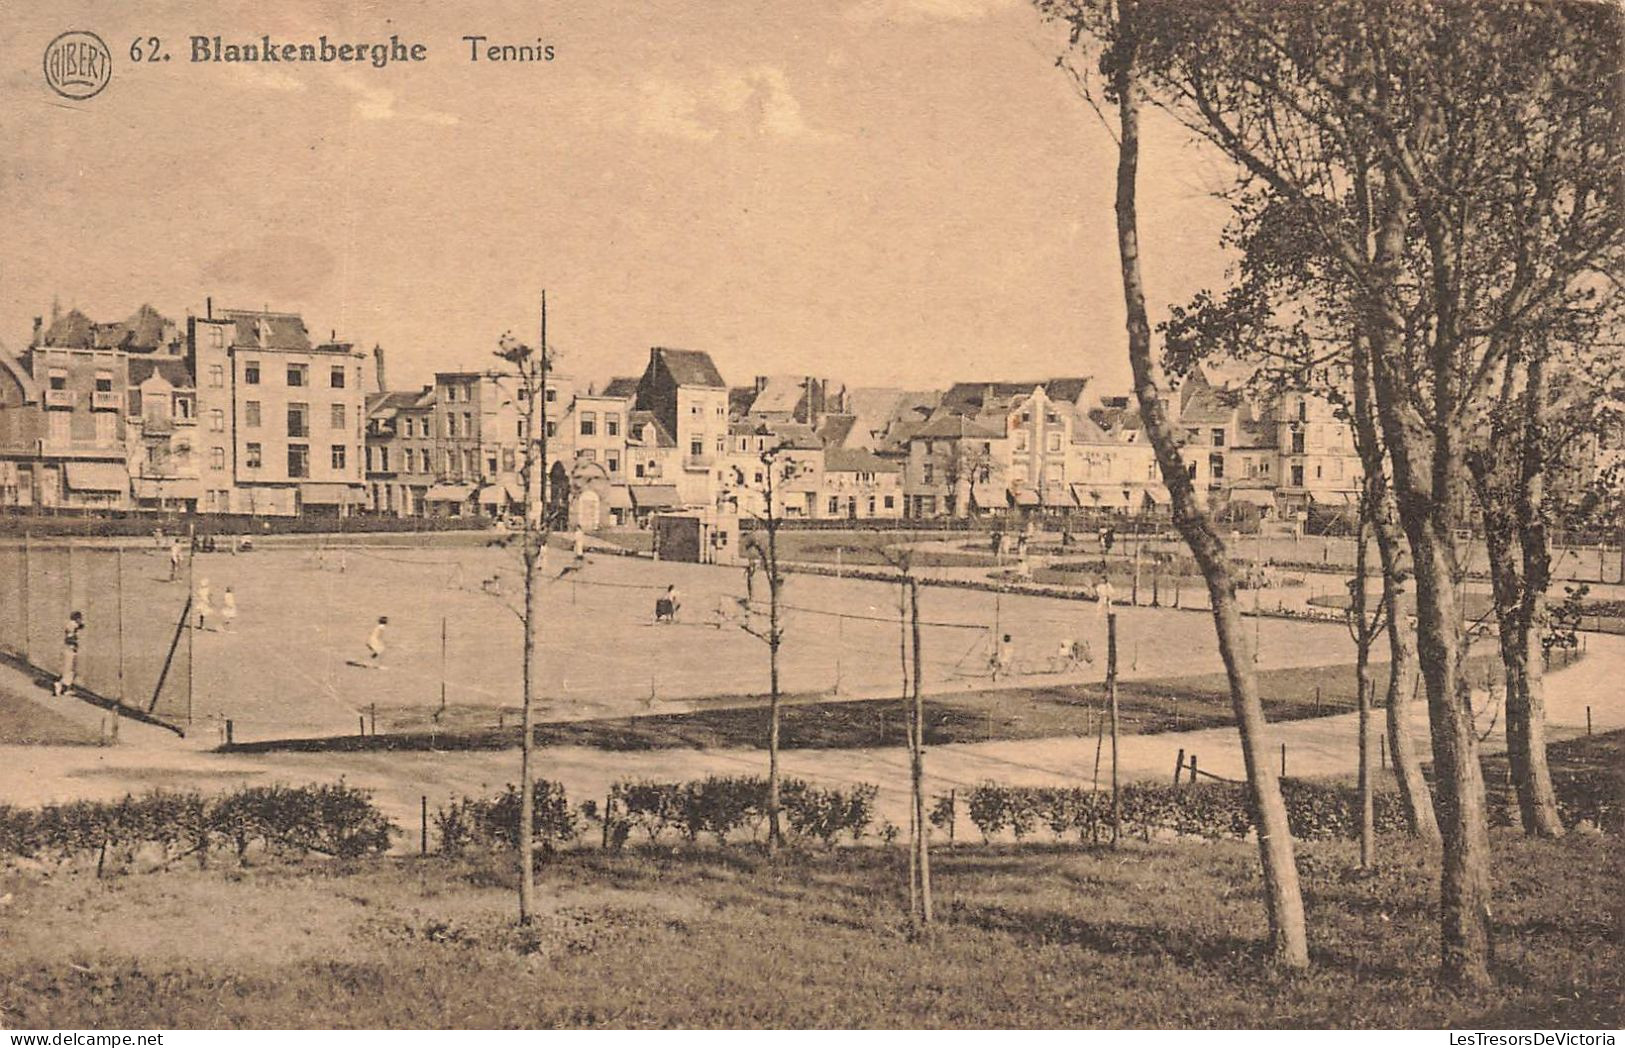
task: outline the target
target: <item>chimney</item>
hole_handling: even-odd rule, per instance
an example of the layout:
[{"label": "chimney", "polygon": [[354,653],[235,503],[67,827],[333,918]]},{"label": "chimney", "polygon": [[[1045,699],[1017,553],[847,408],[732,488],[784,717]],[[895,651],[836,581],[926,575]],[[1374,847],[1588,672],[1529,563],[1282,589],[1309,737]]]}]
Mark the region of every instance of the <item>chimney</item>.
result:
[{"label": "chimney", "polygon": [[37,346],[42,343],[43,335],[43,319],[40,315],[33,318],[33,330],[32,345]]},{"label": "chimney", "polygon": [[212,296],[208,296],[206,299],[206,319],[212,319],[213,316],[212,311]]},{"label": "chimney", "polygon": [[385,353],[380,344],[375,343],[373,350],[377,387],[379,392],[387,391],[385,363]]}]

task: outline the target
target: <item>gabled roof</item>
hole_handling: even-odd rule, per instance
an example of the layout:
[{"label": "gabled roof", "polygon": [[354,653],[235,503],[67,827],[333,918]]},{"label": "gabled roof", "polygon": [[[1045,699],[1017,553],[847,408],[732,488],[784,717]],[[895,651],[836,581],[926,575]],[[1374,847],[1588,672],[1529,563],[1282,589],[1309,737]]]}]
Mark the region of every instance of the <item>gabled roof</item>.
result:
[{"label": "gabled roof", "polygon": [[823,443],[809,426],[801,422],[772,420],[763,423],[762,427],[776,438],[779,446],[794,450],[817,450],[823,448]]},{"label": "gabled roof", "polygon": [[941,407],[962,414],[977,414],[985,411],[1001,409],[1017,398],[1029,395],[1034,388],[1043,388],[1047,397],[1052,400],[1076,403],[1090,382],[1089,377],[1064,377],[1029,381],[962,382],[953,384],[942,396]]},{"label": "gabled roof", "polygon": [[261,344],[260,333],[264,327],[266,349],[309,350],[312,345],[304,320],[296,314],[241,310],[223,310],[220,315],[234,324],[233,344],[242,347],[257,347]]},{"label": "gabled roof", "polygon": [[68,312],[57,317],[45,331],[39,345],[54,347],[88,349],[96,346],[96,326],[90,319],[77,309],[70,309]]},{"label": "gabled roof", "polygon": [[1003,431],[995,428],[984,421],[951,411],[940,411],[914,433],[910,439],[1002,439],[1005,435]]},{"label": "gabled roof", "polygon": [[827,448],[844,448],[853,433],[856,417],[850,414],[831,414],[824,417],[816,434]]},{"label": "gabled roof", "polygon": [[389,418],[401,410],[413,408],[424,395],[425,390],[375,392],[367,394],[365,400],[367,418]]},{"label": "gabled roof", "polygon": [[728,393],[728,413],[731,418],[742,418],[749,413],[756,396],[755,387],[730,387]]},{"label": "gabled roof", "polygon": [[195,387],[195,380],[183,359],[176,357],[148,356],[134,356],[128,360],[128,384],[136,387],[155,374],[159,375],[171,386],[178,389],[190,389]]},{"label": "gabled roof", "polygon": [[[650,446],[672,448],[676,447],[676,440],[665,428],[653,412],[646,410],[633,410],[628,417],[628,435],[642,444]],[[643,427],[647,427],[647,431],[652,440],[643,440],[636,435],[645,431]]]},{"label": "gabled roof", "polygon": [[883,459],[867,449],[851,449],[832,447],[825,450],[824,463],[826,472],[868,472],[873,473],[884,472],[893,473],[901,471],[899,465],[894,461]]},{"label": "gabled roof", "polygon": [[601,395],[622,398],[634,398],[637,394],[640,380],[636,377],[626,376],[617,376],[611,378],[606,384]]},{"label": "gabled roof", "polygon": [[679,386],[698,386],[714,388],[726,388],[726,384],[707,352],[664,347],[652,347],[651,355],[662,362],[668,372]]},{"label": "gabled roof", "polygon": [[39,388],[29,370],[0,342],[0,370],[11,376],[21,389],[25,403],[37,402],[39,398]]},{"label": "gabled roof", "polygon": [[765,377],[748,410],[754,414],[780,414],[789,415],[794,413],[808,390],[804,378],[793,375],[773,375]]}]

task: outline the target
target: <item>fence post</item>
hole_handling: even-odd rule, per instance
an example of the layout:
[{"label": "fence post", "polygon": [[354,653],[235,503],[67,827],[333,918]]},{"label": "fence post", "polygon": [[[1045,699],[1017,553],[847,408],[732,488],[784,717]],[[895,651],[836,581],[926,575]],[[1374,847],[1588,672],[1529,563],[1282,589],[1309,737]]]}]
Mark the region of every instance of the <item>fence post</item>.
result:
[{"label": "fence post", "polygon": [[426,856],[428,852],[427,841],[427,823],[428,819],[426,795],[420,795],[420,855]]},{"label": "fence post", "polygon": [[1173,782],[1175,786],[1180,784],[1184,768],[1185,760],[1185,750],[1180,748],[1176,757],[1176,765],[1174,773]]},{"label": "fence post", "polygon": [[1112,842],[1114,847],[1118,844],[1121,834],[1121,822],[1122,814],[1119,784],[1119,713],[1116,684],[1117,646],[1116,615],[1108,609],[1107,623],[1108,631],[1108,644],[1106,682],[1110,709],[1111,733],[1112,835]]},{"label": "fence post", "polygon": [[956,790],[951,787],[949,795],[950,804],[949,809],[948,832],[950,846],[954,845],[957,814],[957,803]]},{"label": "fence post", "polygon": [[226,733],[226,745],[230,746],[234,744],[234,725],[232,720],[228,718],[225,723]]},{"label": "fence post", "polygon": [[376,703],[374,702],[369,704],[369,726],[370,734],[376,735]]},{"label": "fence post", "polygon": [[365,737],[367,733],[366,730],[366,720],[364,715],[358,714],[358,735]]},{"label": "fence post", "polygon": [[1281,764],[1280,777],[1285,779],[1287,772],[1287,750],[1286,743],[1280,743],[1280,758]]},{"label": "fence post", "polygon": [[1189,782],[1193,785],[1197,784],[1198,769],[1197,756],[1194,752],[1190,755],[1189,770]]},{"label": "fence post", "polygon": [[1380,768],[1386,771],[1386,735],[1379,735],[1379,752]]},{"label": "fence post", "polygon": [[1586,723],[1587,727],[1586,732],[1588,736],[1592,735],[1592,707],[1588,704],[1586,707]]},{"label": "fence post", "polygon": [[123,549],[122,544],[116,547],[115,561],[116,577],[115,582],[116,612],[115,616],[117,633],[117,702],[122,705],[125,700],[125,677],[124,666],[125,660],[123,618],[123,593],[122,586],[123,564]]}]

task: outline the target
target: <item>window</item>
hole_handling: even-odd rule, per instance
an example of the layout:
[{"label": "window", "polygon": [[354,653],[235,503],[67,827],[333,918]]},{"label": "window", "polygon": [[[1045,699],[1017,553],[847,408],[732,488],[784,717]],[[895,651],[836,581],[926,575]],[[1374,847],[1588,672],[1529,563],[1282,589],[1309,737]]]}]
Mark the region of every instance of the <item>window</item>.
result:
[{"label": "window", "polygon": [[339,389],[345,388],[346,384],[345,368],[342,366],[332,366],[330,369],[330,388]]},{"label": "window", "polygon": [[839,511],[839,498],[836,496],[830,496],[827,501],[828,514],[832,516],[838,515]]},{"label": "window", "polygon": [[552,438],[557,436],[557,423],[553,420],[547,420],[545,428],[547,437]]},{"label": "window", "polygon": [[211,388],[223,388],[224,384],[224,366],[220,364],[214,364],[209,366],[209,384]]},{"label": "window", "polygon": [[595,434],[596,430],[596,412],[583,411],[580,416],[580,434],[584,436],[590,436]]},{"label": "window", "polygon": [[1028,439],[1029,435],[1027,430],[1019,430],[1015,435],[1016,439],[1015,444],[1015,451],[1020,452],[1024,452],[1028,450],[1029,443]]},{"label": "window", "polygon": [[178,420],[192,420],[194,405],[192,400],[189,396],[181,395],[176,395],[173,401],[174,415]]},{"label": "window", "polygon": [[618,413],[610,412],[606,412],[604,417],[606,434],[611,437],[619,436],[620,430],[620,417]]},{"label": "window", "polygon": [[258,428],[262,425],[261,404],[257,401],[244,401],[244,425],[249,428]]},{"label": "window", "polygon": [[305,478],[309,476],[309,449],[307,445],[289,444],[287,451],[287,470],[289,478]]},{"label": "window", "polygon": [[1302,487],[1304,479],[1304,470],[1302,464],[1294,464],[1291,468],[1291,486],[1296,487]]},{"label": "window", "polygon": [[1189,444],[1195,444],[1199,442],[1200,433],[1198,429],[1188,427],[1185,431],[1185,438],[1184,443]]},{"label": "window", "polygon": [[931,484],[935,482],[935,476],[934,463],[928,461],[923,464],[923,482],[927,484]]},{"label": "window", "polygon": [[720,456],[725,450],[725,437],[718,436],[715,442],[716,451]]},{"label": "window", "polygon": [[1047,449],[1051,452],[1059,452],[1061,448],[1062,434],[1058,432],[1052,432],[1047,435]]},{"label": "window", "polygon": [[690,455],[697,458],[703,456],[703,442],[697,438],[691,440],[690,447]]},{"label": "window", "polygon": [[252,385],[256,385],[260,383],[260,362],[256,360],[250,360],[244,362],[244,371],[243,375],[245,384]]},{"label": "window", "polygon": [[335,471],[344,471],[346,467],[347,445],[337,444],[330,447],[330,462],[331,468]]},{"label": "window", "polygon": [[110,372],[104,371],[97,371],[95,379],[95,391],[99,393],[107,393],[112,392],[112,376]]},{"label": "window", "polygon": [[463,470],[466,475],[473,476],[477,474],[476,465],[476,455],[474,449],[464,449],[463,456]]},{"label": "window", "polygon": [[443,453],[443,473],[447,474],[451,474],[456,471],[457,458],[453,452],[446,449]]},{"label": "window", "polygon": [[445,416],[446,434],[449,437],[456,437],[458,433],[457,417],[454,413],[449,413]]},{"label": "window", "polygon": [[287,423],[288,437],[305,437],[309,436],[308,405],[301,403],[290,403],[287,410]]},{"label": "window", "polygon": [[210,450],[210,468],[216,470],[221,470],[225,468],[225,451],[223,447],[219,446],[213,446]]},{"label": "window", "polygon": [[1299,421],[1303,421],[1307,420],[1307,401],[1300,399],[1297,404],[1297,417]]},{"label": "window", "polygon": [[302,387],[307,385],[307,365],[301,364],[288,364],[286,371],[286,378],[288,387]]},{"label": "window", "polygon": [[1211,431],[1211,446],[1223,448],[1226,444],[1226,438],[1225,429],[1221,428],[1213,428]]},{"label": "window", "polygon": [[263,455],[262,445],[256,442],[250,442],[245,445],[245,466],[249,469],[262,469]]},{"label": "window", "polygon": [[1305,432],[1301,429],[1293,429],[1291,437],[1291,449],[1293,454],[1303,454],[1305,451]]},{"label": "window", "polygon": [[49,388],[54,391],[62,391],[67,389],[67,376],[66,371],[59,369],[51,369],[49,373]]},{"label": "window", "polygon": [[339,403],[331,404],[330,415],[330,428],[337,430],[343,430],[346,426],[346,405]]},{"label": "window", "polygon": [[888,510],[891,510],[895,508],[895,497],[892,495],[885,495],[883,500],[884,508]]},{"label": "window", "polygon": [[516,424],[516,439],[522,442],[526,439],[527,423],[527,419],[519,418]]},{"label": "window", "polygon": [[224,332],[222,327],[216,326],[211,326],[209,330],[210,342],[214,347],[224,347]]},{"label": "window", "polygon": [[551,404],[557,402],[557,389],[550,387],[545,390],[545,403]]},{"label": "window", "polygon": [[487,475],[493,475],[497,473],[498,463],[497,453],[493,452],[486,455],[486,465]]},{"label": "window", "polygon": [[390,472],[390,449],[386,446],[378,447],[379,470],[382,472]]},{"label": "window", "polygon": [[1315,473],[1316,479],[1323,479],[1323,467],[1321,464],[1317,463],[1315,467]]},{"label": "window", "polygon": [[1197,462],[1191,462],[1186,465],[1188,479],[1195,480],[1197,476]]},{"label": "window", "polygon": [[471,437],[475,436],[475,428],[472,421],[472,414],[466,411],[462,413],[462,423],[465,436]]},{"label": "window", "polygon": [[634,464],[634,473],[637,478],[645,478],[645,465],[641,461]]},{"label": "window", "polygon": [[1209,456],[1209,470],[1211,478],[1215,480],[1220,480],[1224,478],[1225,472],[1225,462],[1223,454],[1213,454]]},{"label": "window", "polygon": [[596,461],[596,449],[579,449],[576,454],[577,461],[592,462]]},{"label": "window", "polygon": [[620,470],[620,457],[617,451],[608,451],[606,454],[606,464],[607,470],[611,473],[618,473]]},{"label": "window", "polygon": [[209,417],[209,427],[212,432],[224,432],[224,411],[221,409],[211,409]]}]

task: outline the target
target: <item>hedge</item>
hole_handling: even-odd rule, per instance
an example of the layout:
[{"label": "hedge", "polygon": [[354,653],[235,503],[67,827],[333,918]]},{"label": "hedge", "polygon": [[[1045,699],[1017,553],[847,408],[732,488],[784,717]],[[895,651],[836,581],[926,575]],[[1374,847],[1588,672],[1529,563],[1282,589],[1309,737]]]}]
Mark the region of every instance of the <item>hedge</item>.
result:
[{"label": "hedge", "polygon": [[[768,786],[765,778],[745,776],[713,776],[689,782],[624,781],[615,785],[610,792],[608,811],[600,812],[593,801],[582,806],[583,814],[603,827],[605,844],[619,848],[636,831],[652,844],[673,833],[692,843],[705,834],[724,845],[737,830],[747,829],[752,840],[760,838],[766,823]],[[875,819],[874,803],[879,787],[860,783],[846,790],[815,787],[801,780],[789,779],[780,782],[780,801],[784,828],[794,837],[831,844],[844,832],[855,842],[863,837]]]},{"label": "hedge", "polygon": [[115,802],[77,801],[29,809],[0,804],[0,855],[72,863],[95,859],[100,876],[110,856],[121,869],[132,865],[137,851],[146,846],[158,850],[160,867],[179,857],[195,854],[202,865],[211,851],[230,850],[242,863],[253,848],[280,854],[318,853],[347,859],[386,852],[396,827],[372,804],[370,793],[342,782],[298,787],[254,786],[211,797],[195,792],[153,791],[138,797],[130,794]]}]

